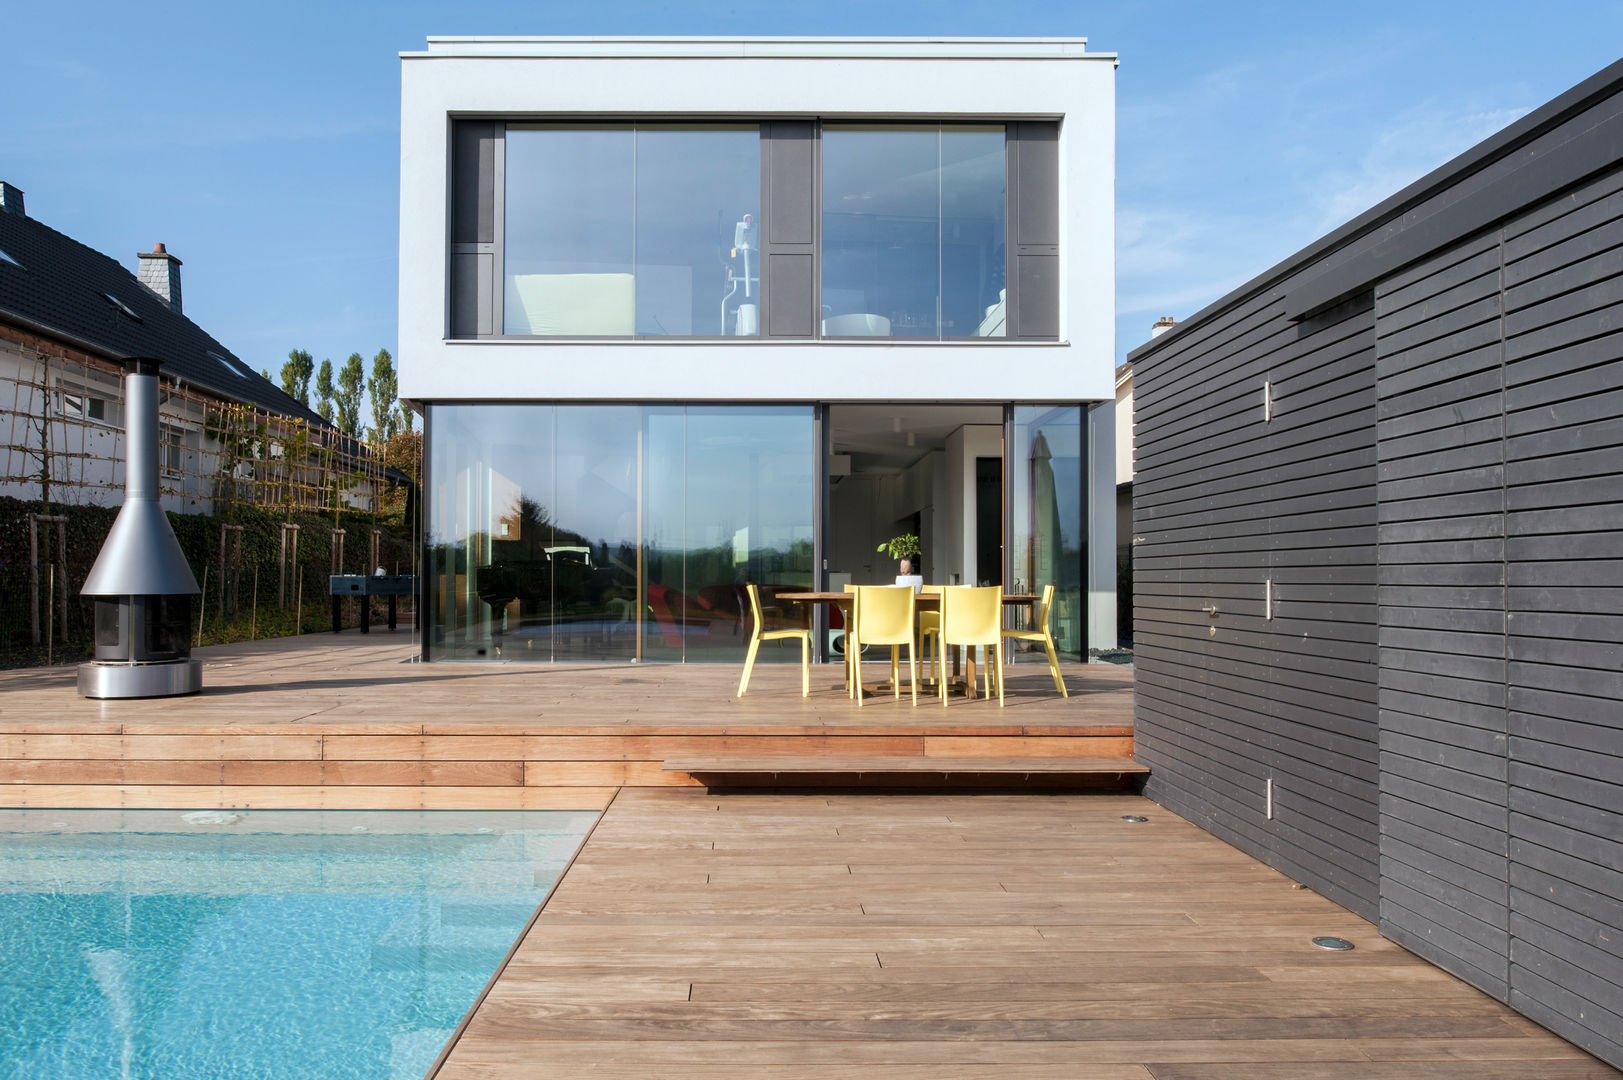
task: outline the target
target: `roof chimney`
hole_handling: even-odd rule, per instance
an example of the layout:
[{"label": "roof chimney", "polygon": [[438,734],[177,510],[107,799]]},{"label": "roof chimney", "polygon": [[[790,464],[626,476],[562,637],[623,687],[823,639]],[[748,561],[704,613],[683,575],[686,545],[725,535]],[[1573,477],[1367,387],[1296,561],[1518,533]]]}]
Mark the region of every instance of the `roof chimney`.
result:
[{"label": "roof chimney", "polygon": [[177,313],[182,313],[182,298],[180,268],[183,262],[167,252],[164,243],[156,243],[154,251],[138,253],[139,263],[138,281],[162,299]]},{"label": "roof chimney", "polygon": [[24,192],[8,182],[0,181],[0,210],[22,216],[26,216],[24,200]]},{"label": "roof chimney", "polygon": [[1152,328],[1151,337],[1154,338],[1171,329],[1177,325],[1177,321],[1170,316],[1164,316],[1153,324]]}]

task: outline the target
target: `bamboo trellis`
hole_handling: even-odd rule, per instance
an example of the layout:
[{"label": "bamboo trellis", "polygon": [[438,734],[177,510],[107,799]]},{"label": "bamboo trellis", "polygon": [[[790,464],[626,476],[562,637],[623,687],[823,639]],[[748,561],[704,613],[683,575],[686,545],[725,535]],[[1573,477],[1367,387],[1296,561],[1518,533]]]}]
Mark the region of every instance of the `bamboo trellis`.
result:
[{"label": "bamboo trellis", "polygon": [[[165,378],[160,399],[160,424],[166,440],[160,454],[160,490],[196,512],[223,512],[236,503],[271,509],[379,511],[384,474],[382,449],[297,418],[221,399]],[[113,365],[93,365],[19,346],[0,346],[0,494],[67,504],[115,503],[124,486],[123,386]]]}]

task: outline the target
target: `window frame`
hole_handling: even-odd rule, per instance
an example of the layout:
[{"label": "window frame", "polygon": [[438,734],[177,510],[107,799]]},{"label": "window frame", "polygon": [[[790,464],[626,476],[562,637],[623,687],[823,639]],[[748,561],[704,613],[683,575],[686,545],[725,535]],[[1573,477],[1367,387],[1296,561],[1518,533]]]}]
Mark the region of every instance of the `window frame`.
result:
[{"label": "window frame", "polygon": [[[1011,273],[1014,269],[1010,239],[1010,121],[978,120],[925,120],[891,119],[877,121],[822,118],[817,125],[818,155],[815,247],[817,270],[815,290],[814,340],[822,341],[846,341],[876,343],[976,343],[1006,340],[1007,334]],[[930,336],[828,335],[822,329],[824,318],[823,287],[827,279],[824,209],[825,181],[823,142],[826,126],[857,132],[872,132],[890,128],[900,131],[933,131],[936,136],[936,226],[935,334]],[[966,130],[1000,128],[1003,141],[1003,223],[1004,333],[999,335],[947,334],[942,332],[946,285],[945,272],[944,209],[942,181],[944,133],[949,130]]]},{"label": "window frame", "polygon": [[[1047,130],[1039,138],[1057,144],[1063,119],[1026,120],[1005,116],[913,116],[851,117],[836,115],[790,118],[730,114],[704,116],[637,114],[449,114],[445,226],[446,280],[443,336],[448,343],[483,341],[534,344],[745,344],[800,343],[913,346],[1054,343],[1061,342],[1060,249],[1058,198],[1061,165],[1053,148],[1037,164],[1036,173],[1046,173],[1037,237],[1026,236],[1021,197],[1023,149],[1028,129]],[[637,125],[756,126],[761,128],[761,182],[758,207],[760,297],[757,335],[650,335],[544,336],[505,333],[506,267],[506,135],[509,128],[555,125],[610,129]],[[1004,332],[1003,336],[945,335],[922,337],[865,337],[822,334],[822,124],[913,127],[1000,126],[1004,129]],[[773,237],[774,199],[783,187],[772,175],[775,153],[791,144],[802,129],[809,144],[809,177],[799,178],[811,205],[805,208],[812,228],[809,244],[786,243]],[[774,333],[772,260],[775,253],[809,260],[809,295],[806,312],[798,312],[799,290],[779,293],[790,298],[787,313],[809,322],[810,333]],[[1041,325],[1022,334],[1022,281],[1041,284],[1029,297]],[[1047,280],[1032,269],[1044,268]]]}]

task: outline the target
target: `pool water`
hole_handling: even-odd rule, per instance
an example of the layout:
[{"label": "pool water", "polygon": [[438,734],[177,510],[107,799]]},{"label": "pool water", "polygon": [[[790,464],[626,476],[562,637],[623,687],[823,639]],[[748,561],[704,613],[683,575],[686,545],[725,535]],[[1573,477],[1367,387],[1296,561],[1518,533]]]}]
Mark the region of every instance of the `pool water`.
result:
[{"label": "pool water", "polygon": [[421,1080],[597,817],[585,812],[78,811],[0,811],[0,1080],[91,1080],[133,1078],[173,1080]]}]

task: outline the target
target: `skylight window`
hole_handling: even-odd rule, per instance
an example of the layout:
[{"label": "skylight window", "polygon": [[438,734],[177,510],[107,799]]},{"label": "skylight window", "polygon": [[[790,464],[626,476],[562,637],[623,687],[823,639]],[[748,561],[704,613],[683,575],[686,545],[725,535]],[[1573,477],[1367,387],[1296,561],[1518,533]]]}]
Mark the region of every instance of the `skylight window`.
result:
[{"label": "skylight window", "polygon": [[25,269],[20,262],[11,256],[4,249],[0,249],[0,263],[6,263],[21,269]]},{"label": "skylight window", "polygon": [[206,354],[211,358],[219,362],[239,377],[247,378],[250,373],[242,364],[233,358],[217,352],[210,351]]},{"label": "skylight window", "polygon": [[138,314],[122,301],[110,293],[105,292],[101,294],[103,298],[117,309],[123,314],[135,322],[140,323],[144,321]]}]

